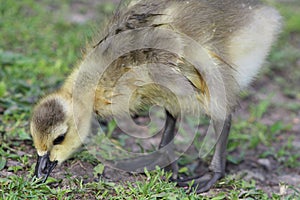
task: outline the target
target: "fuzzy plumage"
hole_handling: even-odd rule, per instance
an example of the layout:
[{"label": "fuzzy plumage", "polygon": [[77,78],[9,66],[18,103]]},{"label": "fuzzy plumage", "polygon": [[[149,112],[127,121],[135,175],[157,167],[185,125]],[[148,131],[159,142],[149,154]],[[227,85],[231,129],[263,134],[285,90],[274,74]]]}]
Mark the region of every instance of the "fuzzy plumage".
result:
[{"label": "fuzzy plumage", "polygon": [[[183,112],[197,115],[203,111],[214,119],[229,115],[237,103],[239,92],[248,85],[255,76],[266,57],[279,31],[280,25],[280,15],[273,8],[266,6],[255,0],[142,0],[132,2],[125,8],[117,12],[101,38],[95,38],[93,42],[89,47],[86,55],[78,68],[74,70],[60,90],[46,97],[38,103],[33,113],[31,124],[31,131],[39,156],[49,153],[50,161],[60,163],[68,158],[80,145],[89,133],[91,117],[93,112],[105,118],[115,115],[121,116],[127,114],[128,110],[132,113],[137,113],[149,106],[156,104],[163,106],[175,117]],[[53,145],[53,141],[63,134],[65,138],[61,143]]]}]

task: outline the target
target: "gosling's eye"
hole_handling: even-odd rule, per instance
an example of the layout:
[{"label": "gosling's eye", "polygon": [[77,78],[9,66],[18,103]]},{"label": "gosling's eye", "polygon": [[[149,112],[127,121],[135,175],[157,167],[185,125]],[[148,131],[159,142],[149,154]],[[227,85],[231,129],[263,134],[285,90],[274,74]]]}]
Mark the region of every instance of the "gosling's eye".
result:
[{"label": "gosling's eye", "polygon": [[56,138],[53,142],[53,145],[57,145],[62,143],[65,138],[65,134],[63,135],[61,135]]}]

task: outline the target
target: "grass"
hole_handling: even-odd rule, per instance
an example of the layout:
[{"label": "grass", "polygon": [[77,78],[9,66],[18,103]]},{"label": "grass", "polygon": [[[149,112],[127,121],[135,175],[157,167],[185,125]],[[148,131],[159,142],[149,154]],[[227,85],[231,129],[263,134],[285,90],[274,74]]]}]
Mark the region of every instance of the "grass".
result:
[{"label": "grass", "polygon": [[[66,180],[61,180],[50,178],[46,184],[40,184],[32,178],[35,160],[34,148],[29,133],[29,118],[34,103],[42,96],[58,88],[72,68],[81,57],[85,42],[93,35],[93,22],[75,23],[67,19],[71,12],[70,0],[56,1],[45,0],[41,1],[28,0],[18,1],[12,1],[0,0],[0,129],[0,199],[112,199],[192,199],[297,199],[300,194],[299,189],[283,183],[280,187],[289,189],[289,193],[284,196],[277,192],[273,191],[271,193],[258,189],[259,184],[253,180],[245,180],[241,177],[230,175],[220,181],[212,192],[204,195],[186,194],[184,190],[165,180],[170,176],[161,170],[150,172],[145,171],[144,180],[117,182],[109,182],[103,179],[86,183],[81,178],[73,178],[71,174],[66,176]],[[297,169],[300,165],[300,152],[294,146],[294,142],[296,136],[292,122],[280,118],[266,122],[278,108],[287,112],[290,117],[296,119],[299,115],[299,106],[300,92],[298,87],[300,74],[296,67],[300,59],[300,47],[296,45],[300,36],[300,18],[299,14],[300,6],[286,3],[276,5],[284,16],[286,24],[280,39],[269,58],[269,68],[262,73],[261,79],[268,79],[283,89],[281,94],[293,100],[286,102],[275,101],[273,95],[258,99],[254,99],[257,93],[264,94],[263,88],[257,88],[243,95],[243,99],[249,103],[242,118],[235,117],[229,142],[228,149],[230,153],[227,159],[229,163],[239,164],[245,160],[248,151],[259,152],[258,158],[274,157],[280,164],[281,168]],[[85,151],[75,155],[75,159],[91,163],[94,176],[97,179],[104,169],[91,155]],[[113,5],[108,2],[95,8],[98,13],[107,13],[111,12]],[[90,11],[88,6],[83,6],[78,11],[83,15]],[[115,124],[110,124],[108,132],[112,134]],[[96,15],[99,22],[103,19],[103,15]],[[269,151],[258,151],[262,146]],[[181,172],[189,170],[182,167]]]}]

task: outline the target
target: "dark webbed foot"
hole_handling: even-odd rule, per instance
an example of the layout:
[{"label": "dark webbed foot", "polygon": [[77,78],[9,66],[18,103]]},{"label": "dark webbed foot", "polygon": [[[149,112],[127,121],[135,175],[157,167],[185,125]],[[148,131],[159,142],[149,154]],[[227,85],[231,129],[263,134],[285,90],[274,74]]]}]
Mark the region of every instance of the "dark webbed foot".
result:
[{"label": "dark webbed foot", "polygon": [[[183,187],[188,190],[190,190],[187,192],[190,192],[195,191],[197,194],[208,191],[215,183],[223,177],[222,173],[210,172],[207,173],[201,176],[191,178],[183,179],[179,179],[173,180],[171,181],[175,181],[179,187]],[[191,189],[190,187],[191,185]]]},{"label": "dark webbed foot", "polygon": [[231,115],[229,115],[224,123],[217,121],[213,121],[214,130],[217,137],[219,132],[220,133],[221,133],[216,145],[214,154],[209,168],[211,172],[208,172],[201,176],[197,177],[190,178],[182,180],[173,180],[178,183],[176,184],[180,187],[184,187],[189,188],[190,184],[192,184],[190,191],[191,193],[194,189],[196,193],[201,193],[207,191],[220,179],[224,176],[225,172],[226,154],[226,150],[228,135],[230,130],[231,122]]}]

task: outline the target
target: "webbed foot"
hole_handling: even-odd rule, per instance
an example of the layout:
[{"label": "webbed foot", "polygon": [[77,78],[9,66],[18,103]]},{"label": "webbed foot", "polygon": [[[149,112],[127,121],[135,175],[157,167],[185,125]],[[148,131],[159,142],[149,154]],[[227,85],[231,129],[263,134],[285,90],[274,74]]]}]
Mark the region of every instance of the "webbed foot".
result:
[{"label": "webbed foot", "polygon": [[195,191],[197,194],[205,192],[212,188],[213,185],[224,176],[222,173],[216,172],[207,172],[207,173],[201,176],[194,177],[185,179],[177,179],[172,181],[175,181],[177,184],[177,186],[186,188],[188,191],[189,192]]}]

